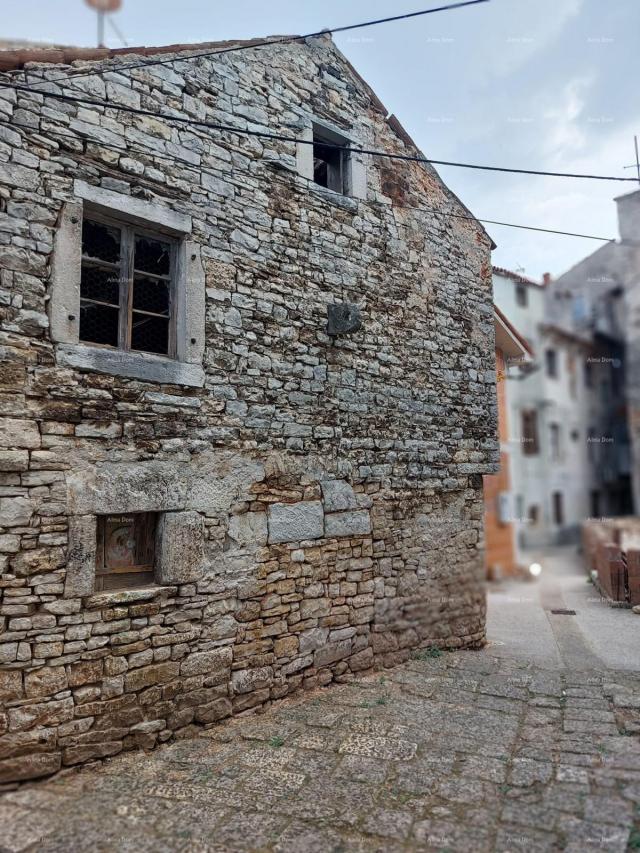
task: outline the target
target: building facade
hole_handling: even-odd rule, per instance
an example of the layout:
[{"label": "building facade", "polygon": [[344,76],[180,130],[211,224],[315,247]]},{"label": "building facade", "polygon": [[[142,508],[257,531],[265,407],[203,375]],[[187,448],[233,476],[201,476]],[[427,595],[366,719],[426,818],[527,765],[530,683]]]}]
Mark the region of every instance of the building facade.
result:
[{"label": "building facade", "polygon": [[509,413],[509,443],[512,449],[513,516],[517,529],[518,544],[525,549],[579,541],[580,523],[591,514],[602,481],[601,448],[606,442],[598,442],[600,421],[599,400],[596,392],[600,370],[592,340],[561,325],[549,301],[556,285],[548,280],[542,285],[506,270],[494,269],[494,301],[527,340],[535,356],[529,365],[512,364],[507,372],[506,390]]},{"label": "building facade", "polygon": [[327,37],[198,58],[173,47],[172,64],[141,66],[145,58],[107,50],[4,53],[0,58],[4,82],[32,90],[0,88],[0,152],[0,228],[2,387],[0,526],[0,783],[34,778],[134,747],[149,747],[236,713],[256,710],[300,688],[348,679],[353,671],[397,663],[419,646],[474,647],[484,644],[482,476],[498,468],[490,240],[477,222],[446,215],[466,210],[429,166],[347,151],[351,146],[415,155],[415,145]]},{"label": "building facade", "polygon": [[494,315],[498,413],[498,431],[500,443],[500,469],[498,473],[484,476],[485,524],[485,562],[488,578],[494,580],[516,574],[519,569],[516,529],[512,512],[514,501],[511,473],[511,455],[514,447],[510,441],[508,404],[507,399],[507,372],[510,366],[519,365],[521,369],[526,368],[533,354],[527,343],[499,309],[495,307]]}]

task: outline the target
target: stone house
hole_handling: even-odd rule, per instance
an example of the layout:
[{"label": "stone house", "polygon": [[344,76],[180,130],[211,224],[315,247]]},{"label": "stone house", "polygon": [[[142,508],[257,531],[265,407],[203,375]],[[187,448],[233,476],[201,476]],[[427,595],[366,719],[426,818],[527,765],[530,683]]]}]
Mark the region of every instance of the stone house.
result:
[{"label": "stone house", "polygon": [[[236,713],[255,711],[294,691],[349,678],[354,671],[396,664],[418,647],[478,647],[484,643],[482,476],[497,469],[494,339],[489,237],[429,166],[349,151],[347,146],[416,155],[415,144],[333,44],[325,37],[203,57],[190,56],[196,46],[120,51],[20,51],[0,53],[0,161],[0,319],[2,426],[0,433],[0,782],[11,783],[181,736]],[[144,64],[169,51],[171,65]],[[200,45],[200,54],[225,45]]]}]

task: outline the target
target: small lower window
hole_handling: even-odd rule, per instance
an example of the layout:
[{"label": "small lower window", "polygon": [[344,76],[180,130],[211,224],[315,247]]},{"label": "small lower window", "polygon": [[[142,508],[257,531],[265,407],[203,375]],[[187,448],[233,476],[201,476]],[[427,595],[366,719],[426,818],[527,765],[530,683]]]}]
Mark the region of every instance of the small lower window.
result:
[{"label": "small lower window", "polygon": [[155,538],[157,513],[135,513],[131,514],[99,516],[97,522],[96,582],[96,591],[130,588],[148,585],[154,583]]}]

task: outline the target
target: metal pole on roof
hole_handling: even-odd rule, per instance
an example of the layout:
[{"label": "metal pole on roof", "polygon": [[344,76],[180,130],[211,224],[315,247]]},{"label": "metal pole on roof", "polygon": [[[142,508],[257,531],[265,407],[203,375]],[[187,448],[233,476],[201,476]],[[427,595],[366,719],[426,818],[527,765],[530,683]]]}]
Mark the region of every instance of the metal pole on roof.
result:
[{"label": "metal pole on roof", "polygon": [[97,47],[100,48],[104,47],[104,11],[98,10],[97,13]]}]

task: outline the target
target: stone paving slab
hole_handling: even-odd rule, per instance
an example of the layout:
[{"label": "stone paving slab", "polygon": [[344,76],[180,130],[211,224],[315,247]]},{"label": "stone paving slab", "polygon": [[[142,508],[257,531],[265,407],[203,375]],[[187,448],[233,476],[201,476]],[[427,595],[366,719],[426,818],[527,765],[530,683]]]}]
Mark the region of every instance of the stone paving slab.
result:
[{"label": "stone paving slab", "polygon": [[401,667],[284,701],[261,716],[249,716],[206,730],[201,737],[172,743],[149,754],[129,753],[88,768],[10,792],[0,798],[0,852],[41,851],[48,853],[138,851],[301,853],[331,853],[416,851],[498,853],[550,851],[622,851],[640,849],[640,676],[628,672],[544,671],[523,662],[496,658],[485,652],[424,653]]}]

